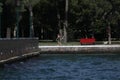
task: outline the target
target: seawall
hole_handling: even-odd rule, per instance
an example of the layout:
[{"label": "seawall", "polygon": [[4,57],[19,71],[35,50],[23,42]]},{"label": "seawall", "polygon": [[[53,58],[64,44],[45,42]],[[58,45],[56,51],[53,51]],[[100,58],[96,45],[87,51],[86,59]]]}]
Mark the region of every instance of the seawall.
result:
[{"label": "seawall", "polygon": [[38,50],[38,44],[39,42],[37,38],[17,38],[19,39],[15,38],[11,38],[13,39],[0,39],[0,64],[5,63],[11,61],[17,60],[21,58],[26,58],[24,57],[35,55],[39,53]]},{"label": "seawall", "polygon": [[39,46],[39,50],[41,54],[45,54],[48,53],[46,54],[51,53],[51,54],[54,53],[52,54],[56,53],[54,54],[60,53],[64,53],[68,54],[72,53],[85,54],[85,53],[89,54],[93,53],[92,54],[98,53],[97,54],[107,53],[108,54],[115,53],[119,54],[120,52],[120,45],[82,45],[78,46]]},{"label": "seawall", "polygon": [[76,46],[78,45],[74,46],[76,45],[72,46],[38,46],[39,42],[37,38],[23,38],[19,39],[0,39],[0,64],[5,63],[11,61],[15,61],[23,58],[27,58],[27,57],[36,55],[41,54],[74,54],[72,53],[81,54],[109,54],[107,55],[112,54],[120,54],[120,45],[82,45]]}]

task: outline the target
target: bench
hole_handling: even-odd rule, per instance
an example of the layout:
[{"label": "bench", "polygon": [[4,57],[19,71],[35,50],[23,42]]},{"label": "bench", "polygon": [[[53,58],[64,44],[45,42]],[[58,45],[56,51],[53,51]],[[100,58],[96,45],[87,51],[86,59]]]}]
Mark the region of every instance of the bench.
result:
[{"label": "bench", "polygon": [[95,38],[81,38],[80,40],[80,44],[83,45],[91,44],[95,44],[95,40],[96,42]]}]

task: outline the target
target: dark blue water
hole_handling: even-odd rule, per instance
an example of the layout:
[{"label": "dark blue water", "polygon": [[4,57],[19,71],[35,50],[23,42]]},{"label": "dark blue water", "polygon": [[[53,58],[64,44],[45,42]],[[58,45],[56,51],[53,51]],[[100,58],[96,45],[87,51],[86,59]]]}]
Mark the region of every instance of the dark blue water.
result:
[{"label": "dark blue water", "polygon": [[13,64],[8,64],[3,67],[0,68],[0,80],[120,80],[120,55],[84,55],[76,54],[78,55],[72,54],[68,54],[66,55],[40,55],[39,57],[35,57],[31,59],[29,59],[25,61],[12,63]]}]

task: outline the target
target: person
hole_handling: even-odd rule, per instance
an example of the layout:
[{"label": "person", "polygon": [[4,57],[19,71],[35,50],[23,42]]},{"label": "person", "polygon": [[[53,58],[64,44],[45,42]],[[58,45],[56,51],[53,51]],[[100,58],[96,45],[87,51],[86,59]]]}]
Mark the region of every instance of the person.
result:
[{"label": "person", "polygon": [[61,35],[59,34],[58,33],[56,40],[58,44],[58,45],[62,45],[61,41],[62,39]]}]

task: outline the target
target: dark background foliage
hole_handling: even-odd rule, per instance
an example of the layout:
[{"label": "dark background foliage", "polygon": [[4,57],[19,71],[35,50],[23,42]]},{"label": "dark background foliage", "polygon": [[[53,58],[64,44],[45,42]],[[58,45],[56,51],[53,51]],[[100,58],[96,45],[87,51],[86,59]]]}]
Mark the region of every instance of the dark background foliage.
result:
[{"label": "dark background foliage", "polygon": [[[120,32],[120,0],[67,0],[69,1],[68,17],[68,25],[67,29],[68,41],[71,41],[76,40],[82,38],[90,37],[94,37],[98,40],[106,40],[106,39],[108,36],[108,26],[112,27],[111,28],[111,35],[115,40],[119,40]],[[20,0],[20,6],[19,10],[20,14],[19,20],[20,18],[19,26],[20,34],[19,32],[20,37],[29,37],[29,14],[30,14],[28,9],[29,4],[31,4],[33,9],[33,14],[34,34],[35,37],[39,37],[40,40],[55,40],[56,36],[59,32],[61,29],[63,34],[64,27],[65,15],[65,0]],[[2,17],[1,22],[3,23],[1,24],[2,30],[1,28],[2,33],[2,37],[6,37],[6,32],[7,28],[10,28],[11,30],[11,37],[13,37],[13,33],[16,21],[16,5],[15,1],[17,0],[0,0],[1,5],[0,9]]]}]

